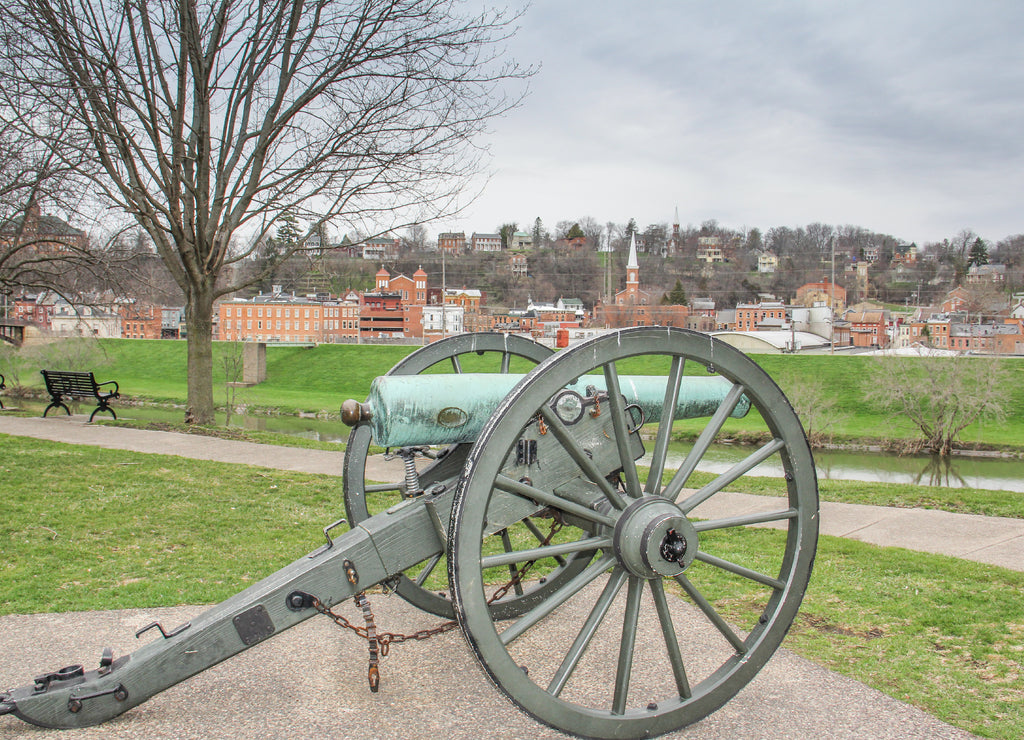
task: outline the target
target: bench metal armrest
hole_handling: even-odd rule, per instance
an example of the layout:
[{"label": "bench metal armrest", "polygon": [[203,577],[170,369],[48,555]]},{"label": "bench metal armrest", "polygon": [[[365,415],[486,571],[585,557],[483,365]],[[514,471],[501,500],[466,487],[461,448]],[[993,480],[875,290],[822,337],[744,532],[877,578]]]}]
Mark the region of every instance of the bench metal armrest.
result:
[{"label": "bench metal armrest", "polygon": [[115,390],[107,393],[107,397],[119,397],[119,387],[116,381],[108,381],[101,383],[96,383],[97,390],[103,386],[113,385]]}]

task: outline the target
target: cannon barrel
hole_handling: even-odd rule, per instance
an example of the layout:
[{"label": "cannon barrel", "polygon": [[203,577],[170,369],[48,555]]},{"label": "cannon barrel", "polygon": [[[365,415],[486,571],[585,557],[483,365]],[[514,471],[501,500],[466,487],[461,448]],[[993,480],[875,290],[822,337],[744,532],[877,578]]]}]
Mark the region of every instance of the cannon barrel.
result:
[{"label": "cannon barrel", "polygon": [[[353,400],[346,401],[342,409],[342,417],[346,424],[370,423],[376,444],[387,447],[451,444],[473,442],[500,403],[524,376],[509,374],[466,374],[383,376],[374,379],[368,399],[363,404]],[[681,382],[674,418],[682,419],[712,416],[726,397],[733,384],[723,378],[685,376]],[[620,389],[627,403],[641,407],[646,421],[660,422],[666,389],[664,376],[620,376]],[[607,390],[604,375],[587,375],[564,388],[584,399]],[[751,405],[744,395],[730,414],[738,418],[746,415]]]}]

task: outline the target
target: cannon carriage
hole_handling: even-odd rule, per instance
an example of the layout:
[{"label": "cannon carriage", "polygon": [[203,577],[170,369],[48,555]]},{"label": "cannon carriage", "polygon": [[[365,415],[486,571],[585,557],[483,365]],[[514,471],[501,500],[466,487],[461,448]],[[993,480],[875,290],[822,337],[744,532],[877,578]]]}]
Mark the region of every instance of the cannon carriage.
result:
[{"label": "cannon carriage", "polygon": [[[775,651],[793,620],[810,576],[817,536],[817,486],[811,454],[798,419],[774,382],[744,354],[704,334],[654,327],[614,332],[555,354],[524,338],[494,334],[462,335],[422,348],[377,379],[366,402],[347,401],[342,414],[353,427],[346,449],[343,498],[350,529],[334,537],[339,521],[325,527],[325,545],[205,613],[124,657],[103,656],[99,669],[86,671],[73,666],[37,679],[34,685],[0,695],[0,711],[46,727],[94,725],[134,707],[156,693],[380,583],[420,608],[457,623],[488,677],[512,702],[540,721],[573,735],[614,738],[654,736],[694,723],[721,706],[747,684]],[[722,517],[702,515],[702,504],[742,486],[766,459],[781,463],[789,496],[776,511]],[[747,458],[709,479],[695,472],[731,418],[747,415],[763,427],[763,440]],[[382,484],[369,479],[368,459],[382,446],[403,462],[403,480]],[[675,423],[697,424],[700,431],[681,460],[669,450]],[[583,624],[560,618],[561,606],[585,603]],[[636,638],[646,623],[661,637],[652,644]]]}]

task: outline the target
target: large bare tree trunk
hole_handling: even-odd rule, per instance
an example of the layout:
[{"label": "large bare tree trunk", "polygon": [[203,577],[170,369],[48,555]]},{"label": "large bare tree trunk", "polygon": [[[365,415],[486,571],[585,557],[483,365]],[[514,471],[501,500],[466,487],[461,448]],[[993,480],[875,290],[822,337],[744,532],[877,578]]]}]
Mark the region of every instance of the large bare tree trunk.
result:
[{"label": "large bare tree trunk", "polygon": [[186,422],[200,424],[211,424],[214,420],[214,405],[212,385],[212,313],[215,293],[211,279],[209,286],[205,284],[195,287],[186,306],[187,350],[188,394],[186,416]]}]

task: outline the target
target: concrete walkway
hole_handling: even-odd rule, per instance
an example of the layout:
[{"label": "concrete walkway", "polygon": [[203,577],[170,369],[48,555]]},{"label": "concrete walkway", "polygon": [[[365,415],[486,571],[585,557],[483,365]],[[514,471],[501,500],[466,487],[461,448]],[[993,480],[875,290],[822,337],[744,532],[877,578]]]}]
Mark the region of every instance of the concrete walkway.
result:
[{"label": "concrete walkway", "polygon": [[[464,740],[565,737],[515,710],[486,680],[461,636],[454,631],[426,641],[397,644],[382,664],[382,691],[374,695],[366,688],[366,645],[322,618],[314,618],[178,686],[100,727],[69,731],[42,730],[10,717],[0,717],[0,740],[76,740],[323,737],[362,740],[392,738]],[[783,649],[779,650],[757,677],[721,709],[697,724],[666,737],[710,740],[776,738],[828,740],[966,740],[973,736],[864,685],[820,667]],[[133,632],[154,620],[173,627],[195,617],[203,607],[0,616],[0,688],[27,684],[35,674],[78,662],[91,668],[105,646],[111,646],[119,656],[138,648]],[[85,424],[85,417],[30,419],[0,415],[0,433],[137,451],[250,464],[330,475],[342,474],[343,454],[221,440],[208,437]],[[1020,559],[1003,552],[1009,542],[1019,548],[1024,529],[1002,530],[1014,520],[996,520],[986,529],[984,517],[933,518],[935,513],[825,504],[821,513],[825,533],[964,556],[1000,557],[1020,568]],[[380,629],[410,632],[437,624],[436,618],[414,609],[397,597],[374,596],[373,606]],[[718,494],[720,514],[778,507],[768,498]],[[658,626],[641,622],[637,645],[658,645],[662,640]],[[680,599],[670,605],[680,625],[694,609]],[[582,623],[587,614],[557,612],[558,621],[570,626]],[[397,479],[401,472],[385,467],[373,469],[373,477]],[[562,609],[587,609],[578,598]],[[347,617],[359,621],[355,608],[347,603]]]},{"label": "concrete walkway", "polygon": [[[947,555],[1017,570],[1024,571],[1024,520],[952,513],[925,509],[909,509],[824,502],[821,506],[821,533],[855,539],[873,544]],[[307,450],[220,439],[206,436],[134,429],[109,425],[87,424],[87,416],[30,418],[0,415],[0,433],[149,453],[156,453],[233,463],[252,464],[278,469],[339,476],[343,474],[344,456],[341,452]],[[695,510],[698,516],[712,518],[779,509],[779,500],[767,497],[736,493],[720,493]],[[402,479],[401,461],[385,461],[378,455],[367,460],[367,475],[374,480],[397,481]]]}]

